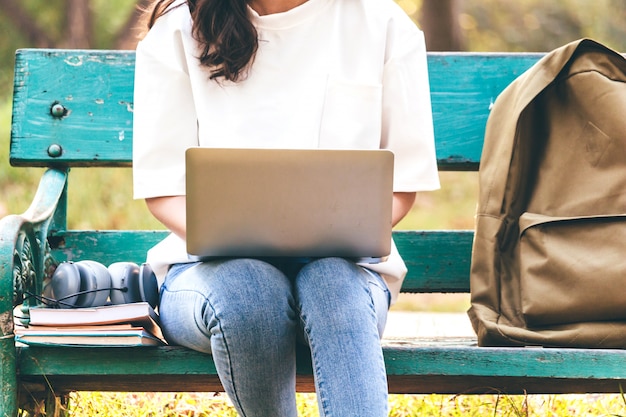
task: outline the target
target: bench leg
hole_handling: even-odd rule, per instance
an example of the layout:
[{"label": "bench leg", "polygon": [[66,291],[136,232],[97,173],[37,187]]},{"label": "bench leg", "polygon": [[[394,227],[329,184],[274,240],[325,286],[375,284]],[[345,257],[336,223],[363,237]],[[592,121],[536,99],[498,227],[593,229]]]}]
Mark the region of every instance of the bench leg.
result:
[{"label": "bench leg", "polygon": [[[13,417],[17,415],[17,390],[16,363],[14,339],[12,334],[3,334],[0,330],[0,417]],[[13,316],[9,314],[11,321]]]}]

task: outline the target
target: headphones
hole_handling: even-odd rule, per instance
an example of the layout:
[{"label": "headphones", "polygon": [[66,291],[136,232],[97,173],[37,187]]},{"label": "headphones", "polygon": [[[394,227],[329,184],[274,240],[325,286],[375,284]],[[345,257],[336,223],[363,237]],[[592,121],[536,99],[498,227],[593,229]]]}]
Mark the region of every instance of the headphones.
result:
[{"label": "headphones", "polygon": [[110,304],[120,304],[147,301],[154,309],[157,305],[159,297],[157,279],[151,267],[145,263],[140,265],[130,262],[117,262],[112,264],[107,268],[103,264],[89,260],[75,262],[67,261],[58,265],[51,278],[50,284],[52,295],[51,303],[62,308],[74,308],[104,306],[110,300]]}]

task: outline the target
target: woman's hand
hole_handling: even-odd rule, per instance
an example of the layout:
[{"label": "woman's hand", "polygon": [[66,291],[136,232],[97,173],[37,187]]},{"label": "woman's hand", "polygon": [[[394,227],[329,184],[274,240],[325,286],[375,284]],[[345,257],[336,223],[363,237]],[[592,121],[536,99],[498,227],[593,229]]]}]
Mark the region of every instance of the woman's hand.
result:
[{"label": "woman's hand", "polygon": [[165,197],[161,197],[147,198],[145,201],[150,212],[167,228],[182,239],[186,239],[186,196],[167,196]]}]

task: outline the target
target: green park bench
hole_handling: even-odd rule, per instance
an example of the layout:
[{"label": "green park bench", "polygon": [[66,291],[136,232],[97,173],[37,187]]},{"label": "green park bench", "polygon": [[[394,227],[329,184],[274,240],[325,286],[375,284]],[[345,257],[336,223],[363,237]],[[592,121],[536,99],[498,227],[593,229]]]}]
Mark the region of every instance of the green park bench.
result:
[{"label": "green park bench", "polygon": [[[0,223],[0,416],[15,416],[18,409],[46,409],[49,416],[60,410],[70,391],[183,391],[222,391],[213,363],[207,355],[176,346],[127,348],[107,347],[80,348],[50,347],[15,347],[13,311],[27,293],[41,293],[43,279],[60,261],[90,259],[107,265],[117,261],[143,262],[147,250],[166,235],[164,230],[67,230],[68,178],[72,167],[131,167],[134,53],[129,51],[61,50],[19,50],[16,55],[10,159],[14,167],[46,167],[31,206],[23,214],[5,216]],[[626,351],[593,349],[495,348],[478,347],[475,338],[430,338],[426,340],[396,340],[383,346],[391,393],[479,394],[484,393],[550,393],[619,392],[626,381]],[[429,66],[439,169],[443,171],[477,171],[479,164],[485,127],[491,104],[505,87],[539,59],[541,54],[461,53],[429,53]],[[473,234],[472,230],[394,231],[396,242],[410,269],[402,291],[414,293],[468,293],[470,263]],[[298,391],[314,391],[310,361],[301,357],[298,367]]]}]

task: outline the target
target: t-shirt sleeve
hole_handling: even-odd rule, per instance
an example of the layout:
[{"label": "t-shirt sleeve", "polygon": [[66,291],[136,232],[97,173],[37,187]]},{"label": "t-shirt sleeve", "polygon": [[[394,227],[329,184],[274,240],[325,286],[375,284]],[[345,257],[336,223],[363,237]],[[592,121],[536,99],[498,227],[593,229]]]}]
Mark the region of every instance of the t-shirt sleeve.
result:
[{"label": "t-shirt sleeve", "polygon": [[381,148],[393,151],[395,156],[394,191],[399,192],[428,191],[440,188],[436,159],[426,51],[423,33],[417,29],[401,43],[403,49],[391,57],[385,64],[383,76],[383,112]]},{"label": "t-shirt sleeve", "polygon": [[133,146],[133,173],[134,199],[185,194],[185,161],[184,154],[186,149],[198,145],[198,126],[183,42],[180,30],[172,22],[176,17],[176,11],[172,11],[159,19],[147,35],[138,45],[136,52],[134,97]]}]

